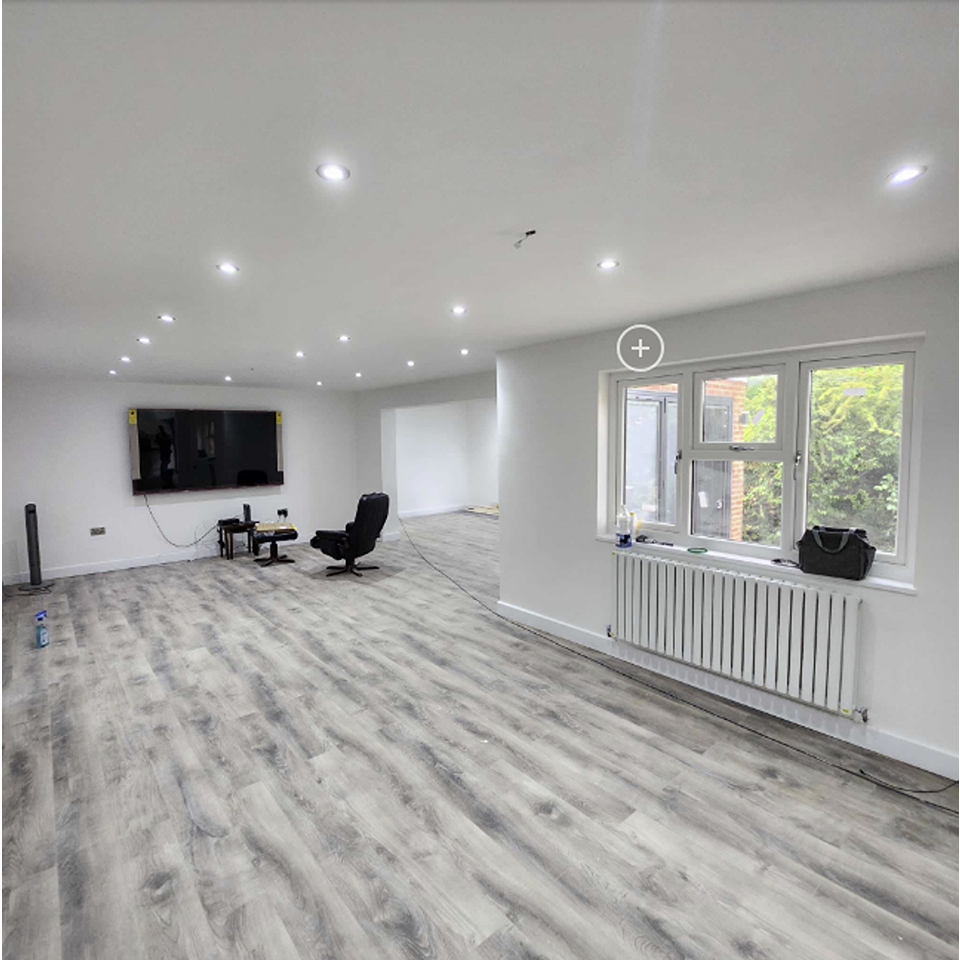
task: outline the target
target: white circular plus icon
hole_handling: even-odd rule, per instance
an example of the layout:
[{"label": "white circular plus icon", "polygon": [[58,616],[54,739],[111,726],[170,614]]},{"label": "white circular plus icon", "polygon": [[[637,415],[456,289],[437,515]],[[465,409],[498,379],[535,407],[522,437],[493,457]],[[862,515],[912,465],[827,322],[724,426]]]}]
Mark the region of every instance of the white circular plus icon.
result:
[{"label": "white circular plus icon", "polygon": [[635,372],[646,372],[655,368],[663,359],[665,348],[663,338],[657,330],[647,324],[636,324],[627,328],[621,333],[617,343],[617,355],[623,366]]}]

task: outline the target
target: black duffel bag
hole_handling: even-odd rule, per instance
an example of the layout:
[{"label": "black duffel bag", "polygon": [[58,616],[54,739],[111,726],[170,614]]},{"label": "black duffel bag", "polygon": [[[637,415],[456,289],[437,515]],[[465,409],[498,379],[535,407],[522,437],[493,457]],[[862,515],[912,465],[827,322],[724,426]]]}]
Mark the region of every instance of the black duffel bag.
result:
[{"label": "black duffel bag", "polygon": [[854,580],[861,580],[868,574],[877,549],[869,544],[866,531],[862,529],[815,526],[806,531],[797,545],[799,549],[799,565],[802,571],[808,573]]}]

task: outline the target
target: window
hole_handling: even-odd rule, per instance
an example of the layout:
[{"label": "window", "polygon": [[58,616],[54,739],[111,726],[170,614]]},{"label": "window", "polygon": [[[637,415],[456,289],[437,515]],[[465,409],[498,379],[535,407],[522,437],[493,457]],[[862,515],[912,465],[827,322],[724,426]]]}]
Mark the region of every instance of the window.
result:
[{"label": "window", "polygon": [[702,445],[717,444],[755,447],[759,445],[776,444],[778,437],[778,399],[779,373],[756,371],[730,375],[709,375],[698,377],[700,420],[699,438]]},{"label": "window", "polygon": [[693,466],[692,533],[697,536],[776,546],[780,546],[782,523],[782,464],[775,462],[723,460],[695,460]]},{"label": "window", "polygon": [[806,524],[867,529],[871,543],[882,553],[896,555],[899,517],[905,362],[876,362],[853,365],[804,365],[805,387],[808,398],[804,413],[808,423],[805,510]]},{"label": "window", "polygon": [[673,368],[669,376],[656,379],[615,375],[616,462],[607,505],[608,530],[621,503],[652,527],[671,531],[670,542],[762,557],[793,556],[803,531],[814,524],[864,528],[878,551],[878,563],[906,563],[904,522],[914,353],[857,353],[846,346],[842,355],[830,356],[824,348],[812,356],[782,355],[776,363],[718,368],[707,363]]},{"label": "window", "polygon": [[678,427],[679,382],[660,383],[632,383],[624,385],[621,398],[621,410],[624,427],[624,451],[621,463],[618,505],[622,503],[629,512],[634,512],[643,522],[672,526],[676,524]]}]

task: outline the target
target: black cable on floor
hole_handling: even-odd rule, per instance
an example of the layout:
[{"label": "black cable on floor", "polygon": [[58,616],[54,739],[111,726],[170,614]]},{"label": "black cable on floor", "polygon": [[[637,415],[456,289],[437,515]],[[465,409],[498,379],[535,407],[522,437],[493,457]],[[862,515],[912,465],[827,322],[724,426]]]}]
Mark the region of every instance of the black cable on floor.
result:
[{"label": "black cable on floor", "polygon": [[933,789],[918,789],[902,787],[896,785],[875,777],[860,768],[858,773],[868,780],[880,786],[893,790],[904,792],[911,794],[935,794],[942,793],[958,784],[957,780],[951,781],[941,788]]},{"label": "black cable on floor", "polygon": [[410,544],[425,563],[448,580],[488,612],[502,620],[583,659],[587,660],[675,702],[679,702],[750,733],[784,747],[815,761],[876,785],[927,806],[956,816],[957,812],[949,807],[926,800],[915,794],[942,793],[959,783],[955,780],[936,790],[917,790],[892,784],[871,776],[861,769],[855,770],[815,754],[795,745],[753,728],[743,723],[656,686],[600,660],[572,648],[543,632],[507,617],[489,606],[450,575],[427,558],[412,539],[402,519],[397,517]]},{"label": "black cable on floor", "polygon": [[218,528],[216,523],[198,538],[190,543],[184,544],[179,544],[169,539],[163,531],[152,510],[146,493],[142,493],[143,497],[149,513],[162,537],[168,544],[178,548],[186,548],[197,545],[207,536],[212,532]]}]

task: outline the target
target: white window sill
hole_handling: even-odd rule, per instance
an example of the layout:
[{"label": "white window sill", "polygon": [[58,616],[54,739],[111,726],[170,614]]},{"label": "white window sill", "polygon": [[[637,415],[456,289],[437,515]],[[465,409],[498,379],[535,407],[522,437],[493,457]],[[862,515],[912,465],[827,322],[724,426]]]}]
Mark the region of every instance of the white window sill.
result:
[{"label": "white window sill", "polygon": [[[855,589],[862,588],[892,592],[913,596],[917,594],[915,585],[909,582],[871,574],[861,581],[855,581],[803,573],[799,568],[777,565],[765,559],[710,550],[702,554],[690,554],[686,547],[634,542],[629,548],[619,548],[626,552],[644,555],[659,555],[696,564],[740,570],[758,575],[800,584],[816,584]],[[616,537],[608,534],[597,534],[597,540],[612,545],[616,544]]]}]

